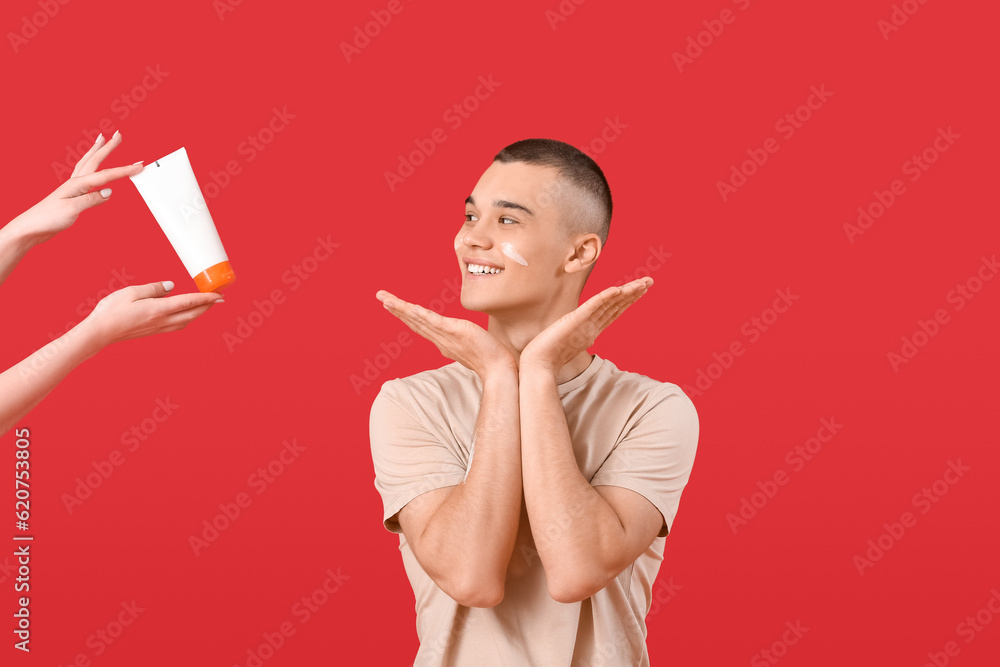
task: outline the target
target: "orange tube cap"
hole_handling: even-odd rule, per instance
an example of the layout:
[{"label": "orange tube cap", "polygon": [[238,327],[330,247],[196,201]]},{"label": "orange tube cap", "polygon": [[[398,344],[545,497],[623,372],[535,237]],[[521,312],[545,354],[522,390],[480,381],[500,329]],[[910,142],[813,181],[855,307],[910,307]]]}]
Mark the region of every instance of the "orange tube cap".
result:
[{"label": "orange tube cap", "polygon": [[209,268],[193,277],[197,287],[202,292],[220,292],[235,281],[235,275],[229,261],[223,261]]}]

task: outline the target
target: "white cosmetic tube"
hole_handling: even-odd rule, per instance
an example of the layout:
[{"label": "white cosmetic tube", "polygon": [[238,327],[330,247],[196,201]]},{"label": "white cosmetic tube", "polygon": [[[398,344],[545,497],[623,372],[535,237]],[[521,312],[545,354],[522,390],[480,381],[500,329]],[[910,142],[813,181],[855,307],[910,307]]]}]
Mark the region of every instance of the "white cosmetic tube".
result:
[{"label": "white cosmetic tube", "polygon": [[208,208],[191,166],[186,150],[183,147],[147,166],[137,174],[130,177],[185,267],[201,292],[220,291],[236,279]]}]

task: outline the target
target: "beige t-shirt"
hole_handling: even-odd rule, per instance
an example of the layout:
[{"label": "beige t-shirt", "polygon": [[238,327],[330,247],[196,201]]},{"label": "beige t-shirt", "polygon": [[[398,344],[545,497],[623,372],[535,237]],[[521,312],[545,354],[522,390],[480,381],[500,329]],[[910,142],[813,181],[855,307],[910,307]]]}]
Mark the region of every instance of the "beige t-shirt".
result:
[{"label": "beige t-shirt", "polygon": [[691,471],[700,427],[694,405],[678,386],[620,370],[611,362],[595,355],[586,371],[558,387],[578,465],[592,486],[611,485],[631,489],[651,501],[666,521],[650,547],[606,587],[581,603],[559,603],[549,596],[543,566],[532,546],[516,550],[511,559],[524,558],[529,567],[521,577],[507,579],[503,601],[493,608],[463,607],[443,592],[419,565],[397,522],[398,511],[417,496],[437,488],[456,485],[464,481],[472,453],[470,449],[483,388],[478,375],[458,362],[384,383],[370,410],[370,435],[376,485],[384,504],[384,527],[399,534],[403,564],[415,596],[416,624],[420,647],[413,665],[509,666],[648,665],[645,618],[651,604],[652,585],[662,560],[665,539]]}]

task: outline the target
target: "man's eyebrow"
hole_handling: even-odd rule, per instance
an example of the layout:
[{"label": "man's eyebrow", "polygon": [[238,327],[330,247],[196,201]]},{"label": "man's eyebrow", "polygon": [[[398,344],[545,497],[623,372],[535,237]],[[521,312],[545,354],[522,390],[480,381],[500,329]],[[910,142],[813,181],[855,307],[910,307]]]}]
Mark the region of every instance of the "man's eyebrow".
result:
[{"label": "man's eyebrow", "polygon": [[[492,202],[493,206],[497,208],[505,208],[524,211],[528,215],[533,217],[534,215],[532,211],[527,207],[517,203],[499,199]],[[470,195],[465,201],[466,204],[471,204],[475,206],[474,198]]]},{"label": "man's eyebrow", "polygon": [[526,207],[520,204],[503,200],[493,200],[493,206],[497,208],[506,208],[524,211],[527,215],[532,216],[534,215],[532,211]]}]

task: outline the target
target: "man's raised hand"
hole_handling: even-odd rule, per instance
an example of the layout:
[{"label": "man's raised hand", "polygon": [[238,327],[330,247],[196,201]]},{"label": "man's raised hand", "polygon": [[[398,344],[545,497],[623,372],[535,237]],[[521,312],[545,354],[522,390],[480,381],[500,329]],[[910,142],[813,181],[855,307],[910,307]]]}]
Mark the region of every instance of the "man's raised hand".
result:
[{"label": "man's raised hand", "polygon": [[531,367],[555,373],[579,354],[591,346],[599,335],[632,304],[640,298],[653,283],[652,277],[643,277],[619,287],[615,286],[606,289],[550,325],[529,342],[520,354],[519,368]]},{"label": "man's raised hand", "polygon": [[517,368],[514,354],[494,336],[480,326],[466,320],[446,317],[424,307],[407,302],[384,290],[380,290],[375,295],[389,311],[416,333],[434,344],[445,357],[458,362],[477,373],[482,381],[485,374],[497,368]]}]

